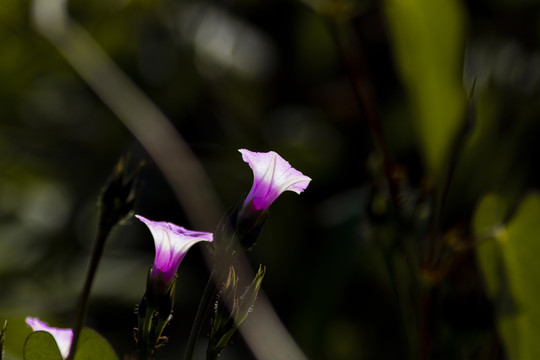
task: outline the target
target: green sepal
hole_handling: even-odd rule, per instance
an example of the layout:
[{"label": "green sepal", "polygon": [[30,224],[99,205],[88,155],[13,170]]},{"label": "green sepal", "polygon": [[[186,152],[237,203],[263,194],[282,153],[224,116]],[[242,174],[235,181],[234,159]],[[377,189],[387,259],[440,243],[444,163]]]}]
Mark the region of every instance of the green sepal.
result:
[{"label": "green sepal", "polygon": [[251,200],[247,203],[243,203],[233,215],[231,219],[233,222],[240,243],[244,249],[248,250],[252,248],[264,225],[268,217],[269,209],[261,210],[255,209]]},{"label": "green sepal", "polygon": [[237,293],[238,279],[233,266],[230,266],[227,278],[224,283],[214,307],[214,315],[211,324],[211,331],[207,348],[207,359],[214,359],[218,357],[220,352],[226,347],[237,328],[234,323],[234,315],[238,307],[238,300],[236,294]]},{"label": "green sepal", "polygon": [[234,268],[231,265],[228,277],[223,287],[220,298],[216,302],[210,337],[207,349],[207,359],[216,359],[224,348],[229,344],[230,340],[242,322],[246,319],[254,305],[264,277],[266,269],[260,267],[252,282],[246,289],[241,297],[237,297],[237,293],[238,279],[234,272]]},{"label": "green sepal", "polygon": [[134,334],[137,344],[137,350],[141,359],[150,358],[156,349],[164,345],[168,339],[162,335],[163,331],[170,320],[174,304],[174,297],[177,274],[169,284],[165,282],[161,273],[155,277],[151,277],[151,268],[148,273],[147,282],[147,289],[137,308],[138,320],[138,327],[134,329]]},{"label": "green sepal", "polygon": [[216,261],[222,264],[222,269],[225,274],[226,269],[236,258],[241,252],[252,249],[268,217],[268,210],[257,210],[252,207],[250,202],[246,205],[242,201],[231,211],[227,215],[224,220],[219,225],[214,235],[214,245]]},{"label": "green sepal", "polygon": [[256,300],[266,271],[265,267],[260,266],[259,269],[252,282],[246,289],[239,302],[237,314],[235,316],[235,322],[237,327],[246,319],[252,309],[254,304]]},{"label": "green sepal", "polygon": [[234,327],[234,320],[230,314],[235,313],[238,306],[237,292],[238,282],[239,279],[235,272],[234,267],[230,266],[227,279],[224,284],[221,292],[215,305],[214,314],[214,318],[212,324],[212,335],[214,339],[221,338],[223,335],[223,331]]}]

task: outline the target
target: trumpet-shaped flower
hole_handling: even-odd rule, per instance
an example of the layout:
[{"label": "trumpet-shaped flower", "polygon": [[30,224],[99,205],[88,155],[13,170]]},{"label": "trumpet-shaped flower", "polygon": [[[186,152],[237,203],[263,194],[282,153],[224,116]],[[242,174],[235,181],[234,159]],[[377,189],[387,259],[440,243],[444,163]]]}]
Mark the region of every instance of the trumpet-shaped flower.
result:
[{"label": "trumpet-shaped flower", "polygon": [[136,217],[147,225],[154,239],[156,251],[155,259],[151,272],[151,277],[156,278],[161,274],[166,284],[169,284],[175,276],[179,266],[191,246],[201,241],[213,242],[213,234],[205,232],[192,231],[168,222],[158,222],[149,220],[137,214]]},{"label": "trumpet-shaped flower", "polygon": [[45,322],[41,321],[37,318],[27,317],[25,321],[28,326],[32,328],[33,331],[44,331],[48,332],[52,335],[56,342],[62,356],[65,360],[68,357],[72,342],[73,336],[73,329],[62,329],[51,327]]},{"label": "trumpet-shaped flower", "polygon": [[311,179],[292,167],[287,161],[274,151],[264,153],[258,152],[254,152],[244,149],[239,149],[243,159],[250,166],[253,171],[254,177],[253,185],[246,199],[244,204],[251,203],[255,210],[265,211],[284,191],[292,191],[299,194],[305,190],[310,183]]}]

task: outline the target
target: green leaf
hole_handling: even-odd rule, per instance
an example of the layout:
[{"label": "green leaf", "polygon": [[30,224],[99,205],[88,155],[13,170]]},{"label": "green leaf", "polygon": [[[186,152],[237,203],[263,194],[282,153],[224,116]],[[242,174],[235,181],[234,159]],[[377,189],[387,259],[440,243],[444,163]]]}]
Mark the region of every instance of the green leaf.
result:
[{"label": "green leaf", "polygon": [[477,236],[484,236],[494,231],[495,229],[503,224],[507,209],[503,199],[494,194],[487,194],[480,202],[476,210],[473,221],[473,227]]},{"label": "green leaf", "polygon": [[[477,208],[474,217],[473,226],[478,245],[476,253],[480,267],[485,283],[488,296],[493,300],[499,320],[499,329],[502,334],[507,332],[511,334],[515,331],[513,322],[507,320],[517,313],[517,303],[511,288],[511,281],[508,274],[507,267],[504,257],[504,242],[508,235],[507,229],[504,225],[504,220],[507,215],[507,206],[500,196],[491,194],[484,197]],[[509,339],[506,347],[514,347],[509,345]]]},{"label": "green leaf", "polygon": [[27,338],[25,342],[23,352],[23,356],[24,360],[62,360],[62,357],[55,340],[51,334],[47,332],[43,331],[37,331],[31,333]]},{"label": "green leaf", "polygon": [[118,358],[110,344],[100,335],[94,331],[88,328],[84,328],[81,333],[76,354],[74,358],[76,360],[118,360]]},{"label": "green leaf", "polygon": [[[506,347],[510,359],[536,359],[540,358],[540,323],[540,283],[537,278],[540,271],[540,262],[538,258],[540,254],[540,195],[533,194],[524,199],[505,231],[496,232],[492,242],[486,242],[478,247],[478,254],[480,265],[488,287],[488,293],[492,298],[496,307],[498,319],[498,328]],[[495,202],[484,199],[475,216],[475,227],[481,228],[482,219],[487,219],[489,212],[497,211]]]},{"label": "green leaf", "polygon": [[463,120],[466,99],[462,84],[462,64],[464,43],[463,39],[464,15],[458,0],[386,0],[384,10],[388,23],[396,64],[409,95],[414,113],[414,124],[426,165],[431,175],[437,178],[441,175],[454,139]]}]

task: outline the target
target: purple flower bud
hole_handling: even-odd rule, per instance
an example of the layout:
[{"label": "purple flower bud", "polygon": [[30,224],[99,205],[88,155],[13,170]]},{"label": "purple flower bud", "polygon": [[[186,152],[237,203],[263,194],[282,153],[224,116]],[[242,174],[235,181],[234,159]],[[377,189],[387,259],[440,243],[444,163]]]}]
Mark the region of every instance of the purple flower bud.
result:
[{"label": "purple flower bud", "polygon": [[254,152],[244,149],[238,149],[242,154],[242,158],[250,166],[253,171],[254,177],[253,185],[244,203],[245,205],[251,203],[255,210],[265,211],[276,199],[279,195],[285,191],[292,191],[299,194],[306,189],[309,184],[311,179],[292,167],[290,164],[274,151],[264,153]]},{"label": "purple flower bud", "polygon": [[25,321],[28,326],[32,328],[33,331],[44,331],[48,332],[52,335],[56,342],[62,356],[65,360],[68,357],[72,342],[73,336],[73,329],[62,329],[51,327],[45,322],[41,321],[37,318],[27,317]]},{"label": "purple flower bud", "polygon": [[213,241],[213,234],[205,232],[192,231],[168,222],[157,222],[149,220],[139,215],[134,215],[140,220],[146,224],[150,230],[154,239],[156,250],[155,260],[151,272],[151,277],[156,278],[161,274],[166,284],[169,284],[175,276],[179,266],[191,246],[200,241]]}]

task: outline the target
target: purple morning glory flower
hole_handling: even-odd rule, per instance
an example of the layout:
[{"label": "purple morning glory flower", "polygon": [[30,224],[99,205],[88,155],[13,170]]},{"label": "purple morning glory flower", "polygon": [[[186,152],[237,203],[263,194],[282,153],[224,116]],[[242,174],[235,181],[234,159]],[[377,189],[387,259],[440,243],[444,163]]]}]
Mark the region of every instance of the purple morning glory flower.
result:
[{"label": "purple morning glory flower", "polygon": [[72,342],[73,336],[73,329],[62,329],[51,327],[45,322],[41,321],[37,318],[27,317],[25,321],[28,326],[32,328],[33,331],[44,331],[48,332],[52,335],[56,342],[62,356],[65,360],[68,357]]},{"label": "purple morning glory flower", "polygon": [[276,200],[279,195],[285,191],[292,191],[299,194],[305,190],[310,183],[311,179],[292,167],[287,161],[274,151],[264,153],[258,152],[254,152],[244,149],[239,149],[243,159],[250,166],[253,171],[254,177],[253,185],[244,203],[245,204],[251,203],[255,210],[265,210]]},{"label": "purple morning glory flower", "polygon": [[191,246],[200,241],[213,241],[213,234],[205,232],[192,231],[168,222],[158,222],[149,220],[139,215],[134,215],[140,220],[146,224],[150,230],[154,239],[156,250],[155,260],[151,272],[151,278],[157,278],[161,273],[166,284],[169,284],[175,276],[179,266]]}]

